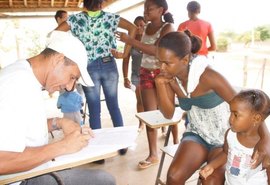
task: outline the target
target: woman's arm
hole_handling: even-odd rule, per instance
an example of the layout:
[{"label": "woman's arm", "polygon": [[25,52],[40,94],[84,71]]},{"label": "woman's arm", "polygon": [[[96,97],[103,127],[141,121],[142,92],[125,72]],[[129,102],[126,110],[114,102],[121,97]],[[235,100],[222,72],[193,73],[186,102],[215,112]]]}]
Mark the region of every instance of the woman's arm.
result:
[{"label": "woman's arm", "polygon": [[175,94],[172,89],[169,82],[175,79],[169,79],[160,74],[155,78],[155,82],[157,95],[157,99],[159,107],[160,110],[165,118],[170,119],[172,118],[175,110],[175,104],[174,102]]},{"label": "woman's arm", "polygon": [[125,33],[121,32],[116,32],[116,35],[121,41],[126,43],[127,44],[131,45],[136,48],[137,48],[144,53],[151,55],[155,55],[156,53],[156,44],[160,39],[161,37],[170,32],[174,31],[173,25],[171,24],[166,24],[168,25],[164,26],[163,30],[161,31],[159,39],[157,40],[155,44],[151,45],[150,44],[146,44],[142,43],[142,42],[130,37]]},{"label": "woman's arm", "polygon": [[140,41],[139,41],[135,39],[130,38],[126,33],[122,32],[116,32],[116,36],[120,39],[120,41],[124,42],[129,45],[131,45],[136,48],[140,50],[144,53],[151,55],[155,55],[156,50],[156,46],[155,45],[145,44]]},{"label": "woman's arm", "polygon": [[130,88],[130,81],[128,77],[128,71],[129,63],[130,55],[129,53],[127,57],[123,59],[122,68],[124,82],[124,86],[127,88]]},{"label": "woman's arm", "polygon": [[208,34],[208,37],[210,45],[208,48],[208,51],[215,51],[216,49],[216,44],[214,34],[215,33],[211,32]]},{"label": "woman's arm", "polygon": [[270,166],[269,161],[264,159],[270,159],[270,135],[267,127],[264,121],[259,128],[258,133],[259,131],[260,139],[259,141],[254,148],[253,154],[252,157],[253,161],[252,166],[252,168],[256,168],[261,162],[263,162],[263,166],[268,167]]},{"label": "woman's arm", "polygon": [[62,31],[69,31],[70,29],[70,27],[66,21],[64,22],[59,25],[58,24],[58,28],[57,26],[55,30]]},{"label": "woman's arm", "polygon": [[[135,39],[137,28],[135,25],[125,19],[121,17],[119,22],[118,27],[119,27],[128,31],[128,33],[129,37],[135,40]],[[132,46],[130,44],[126,43],[124,48],[124,52],[122,57],[125,58],[127,57],[130,51]]]},{"label": "woman's arm", "polygon": [[229,103],[232,100],[236,93],[232,86],[230,84],[221,74],[214,70],[208,67],[207,67],[204,72],[200,78],[200,86],[203,90],[202,91],[205,95],[205,92],[211,91],[211,90],[215,92],[223,99],[227,102]]}]

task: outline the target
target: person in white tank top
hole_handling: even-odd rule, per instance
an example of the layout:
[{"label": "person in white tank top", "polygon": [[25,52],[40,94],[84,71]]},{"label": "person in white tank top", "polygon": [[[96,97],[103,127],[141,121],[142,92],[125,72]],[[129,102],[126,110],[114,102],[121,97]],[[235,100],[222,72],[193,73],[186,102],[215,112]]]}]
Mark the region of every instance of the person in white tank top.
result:
[{"label": "person in white tank top", "polygon": [[207,178],[217,168],[225,164],[226,164],[225,179],[226,179],[225,184],[228,185],[266,185],[270,184],[270,168],[265,166],[264,164],[260,164],[259,166],[255,167],[252,161],[252,156],[254,148],[260,139],[259,130],[258,132],[260,126],[270,114],[270,98],[261,90],[252,89],[250,90],[243,90],[234,97],[230,103],[230,110],[231,112],[229,121],[230,121],[231,128],[226,131],[225,142],[223,148],[223,152],[219,154],[216,158],[201,169],[200,174],[202,177]]},{"label": "person in white tank top", "polygon": [[[144,6],[144,18],[148,23],[145,28],[141,41],[136,40],[129,37],[126,33],[120,32],[116,32],[116,36],[122,41],[138,49],[143,52],[142,61],[140,71],[140,82],[141,92],[144,110],[145,111],[157,110],[158,108],[156,89],[154,79],[159,74],[160,70],[159,60],[155,57],[156,51],[156,45],[161,37],[170,32],[174,31],[172,14],[168,13],[168,6],[166,0],[146,0]],[[149,147],[149,154],[145,160],[140,161],[138,165],[139,169],[144,169],[159,163],[157,140],[157,129],[154,129],[147,127],[147,131]],[[179,142],[178,135],[177,126],[174,126],[172,130],[173,130],[174,142],[175,144]]]}]

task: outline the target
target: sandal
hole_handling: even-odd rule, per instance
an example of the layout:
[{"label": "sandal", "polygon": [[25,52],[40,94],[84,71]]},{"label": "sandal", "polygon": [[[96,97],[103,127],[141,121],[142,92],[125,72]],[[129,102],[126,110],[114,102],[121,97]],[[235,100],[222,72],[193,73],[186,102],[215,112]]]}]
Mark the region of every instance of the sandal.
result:
[{"label": "sandal", "polygon": [[142,160],[144,161],[140,161],[138,164],[139,169],[145,169],[150,167],[159,163],[159,160],[152,161]]}]

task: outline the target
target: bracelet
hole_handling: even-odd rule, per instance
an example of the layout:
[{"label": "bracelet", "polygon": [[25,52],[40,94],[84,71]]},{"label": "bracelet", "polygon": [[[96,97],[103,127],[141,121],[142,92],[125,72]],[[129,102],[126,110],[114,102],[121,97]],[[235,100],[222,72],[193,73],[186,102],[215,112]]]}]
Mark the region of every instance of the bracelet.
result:
[{"label": "bracelet", "polygon": [[128,77],[124,77],[124,79],[128,79]]},{"label": "bracelet", "polygon": [[52,120],[52,129],[55,130],[59,130],[60,129],[57,124],[57,119],[55,116]]}]

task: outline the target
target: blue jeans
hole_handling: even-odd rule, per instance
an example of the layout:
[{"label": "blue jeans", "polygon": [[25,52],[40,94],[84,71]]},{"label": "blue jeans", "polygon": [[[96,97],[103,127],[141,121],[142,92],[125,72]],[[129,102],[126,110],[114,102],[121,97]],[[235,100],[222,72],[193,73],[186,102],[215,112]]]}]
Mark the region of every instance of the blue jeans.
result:
[{"label": "blue jeans", "polygon": [[89,121],[91,129],[97,129],[101,128],[101,120],[100,116],[101,110],[100,94],[101,86],[105,97],[106,104],[110,114],[114,127],[123,126],[123,121],[121,113],[119,108],[118,101],[118,82],[119,76],[117,67],[115,59],[111,57],[110,61],[103,62],[102,58],[100,58],[88,64],[87,69],[94,83],[95,87],[87,87],[83,86],[83,88],[88,105],[89,115]]}]

